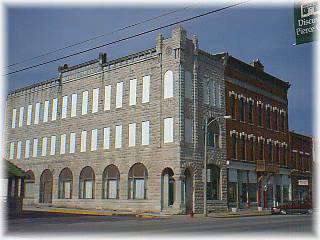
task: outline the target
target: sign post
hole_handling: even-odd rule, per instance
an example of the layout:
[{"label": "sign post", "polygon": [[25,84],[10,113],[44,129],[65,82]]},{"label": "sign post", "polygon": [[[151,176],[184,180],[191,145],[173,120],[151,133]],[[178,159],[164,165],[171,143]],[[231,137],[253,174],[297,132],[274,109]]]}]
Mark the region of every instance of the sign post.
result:
[{"label": "sign post", "polygon": [[311,42],[315,40],[316,40],[317,30],[318,32],[319,27],[317,23],[318,19],[319,9],[318,10],[319,4],[319,0],[295,0],[294,13],[294,22],[296,41],[296,45]]}]

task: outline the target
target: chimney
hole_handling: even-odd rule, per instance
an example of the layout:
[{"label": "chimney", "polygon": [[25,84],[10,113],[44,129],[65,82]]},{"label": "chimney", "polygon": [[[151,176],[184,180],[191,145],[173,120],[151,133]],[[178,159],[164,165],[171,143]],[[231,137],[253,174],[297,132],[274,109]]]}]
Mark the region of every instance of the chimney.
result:
[{"label": "chimney", "polygon": [[253,62],[251,64],[253,67],[259,70],[264,71],[264,66],[261,62],[259,58],[255,60],[253,60]]}]

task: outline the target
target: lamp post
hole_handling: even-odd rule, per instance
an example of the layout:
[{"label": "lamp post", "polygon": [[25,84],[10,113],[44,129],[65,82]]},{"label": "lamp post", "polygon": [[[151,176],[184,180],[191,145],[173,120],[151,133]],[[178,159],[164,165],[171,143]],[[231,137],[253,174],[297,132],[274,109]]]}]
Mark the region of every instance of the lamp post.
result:
[{"label": "lamp post", "polygon": [[220,116],[216,117],[213,119],[208,123],[208,119],[207,115],[205,118],[204,133],[204,216],[207,216],[207,137],[208,127],[215,121],[221,118],[228,119],[232,118],[231,117],[230,115],[226,116]]}]

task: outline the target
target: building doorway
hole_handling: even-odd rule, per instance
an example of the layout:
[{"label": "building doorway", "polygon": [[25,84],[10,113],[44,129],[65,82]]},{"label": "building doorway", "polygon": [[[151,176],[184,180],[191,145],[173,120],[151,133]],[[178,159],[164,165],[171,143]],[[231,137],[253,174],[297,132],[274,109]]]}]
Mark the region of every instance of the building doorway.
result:
[{"label": "building doorway", "polygon": [[52,203],[52,192],[53,176],[50,170],[48,169],[47,169],[42,172],[40,179],[40,190],[39,203]]},{"label": "building doorway", "polygon": [[187,168],[185,171],[184,176],[185,174],[185,194],[186,210],[186,214],[191,214],[189,213],[193,212],[193,178],[191,173],[189,169]]},{"label": "building doorway", "polygon": [[166,168],[162,171],[161,180],[161,203],[162,209],[166,209],[171,206],[173,205],[175,196],[174,194],[175,190],[175,181],[173,177],[174,173],[172,169],[170,168]]}]

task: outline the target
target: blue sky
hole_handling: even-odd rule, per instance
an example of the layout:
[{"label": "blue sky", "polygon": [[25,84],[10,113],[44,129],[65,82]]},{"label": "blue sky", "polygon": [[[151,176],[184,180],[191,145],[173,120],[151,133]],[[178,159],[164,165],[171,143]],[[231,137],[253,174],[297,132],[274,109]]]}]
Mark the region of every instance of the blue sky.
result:
[{"label": "blue sky", "polygon": [[[182,25],[187,31],[190,38],[193,34],[198,36],[200,48],[213,53],[226,52],[246,62],[250,62],[254,59],[259,58],[265,66],[265,71],[285,81],[289,81],[291,85],[289,92],[289,126],[296,131],[305,134],[311,135],[313,131],[312,113],[313,63],[314,44],[310,43],[297,46],[291,46],[295,41],[293,23],[293,7],[269,7],[259,8],[248,5],[244,7],[239,7],[191,21]],[[7,64],[17,62],[94,36],[112,31],[116,29],[172,10],[172,8],[126,8],[108,7],[56,8],[7,7]],[[76,64],[98,57],[99,52],[106,52],[109,59],[115,58],[154,46],[158,31],[132,40],[107,47],[76,57],[12,75],[8,79],[8,90],[16,89],[57,76],[57,67],[65,63]],[[132,29],[99,39],[81,46],[34,61],[9,69],[13,70],[51,59],[129,35],[145,29],[154,27],[214,9],[219,7],[212,6],[183,10],[177,13]],[[170,28],[160,31],[166,36],[170,35]]]}]

